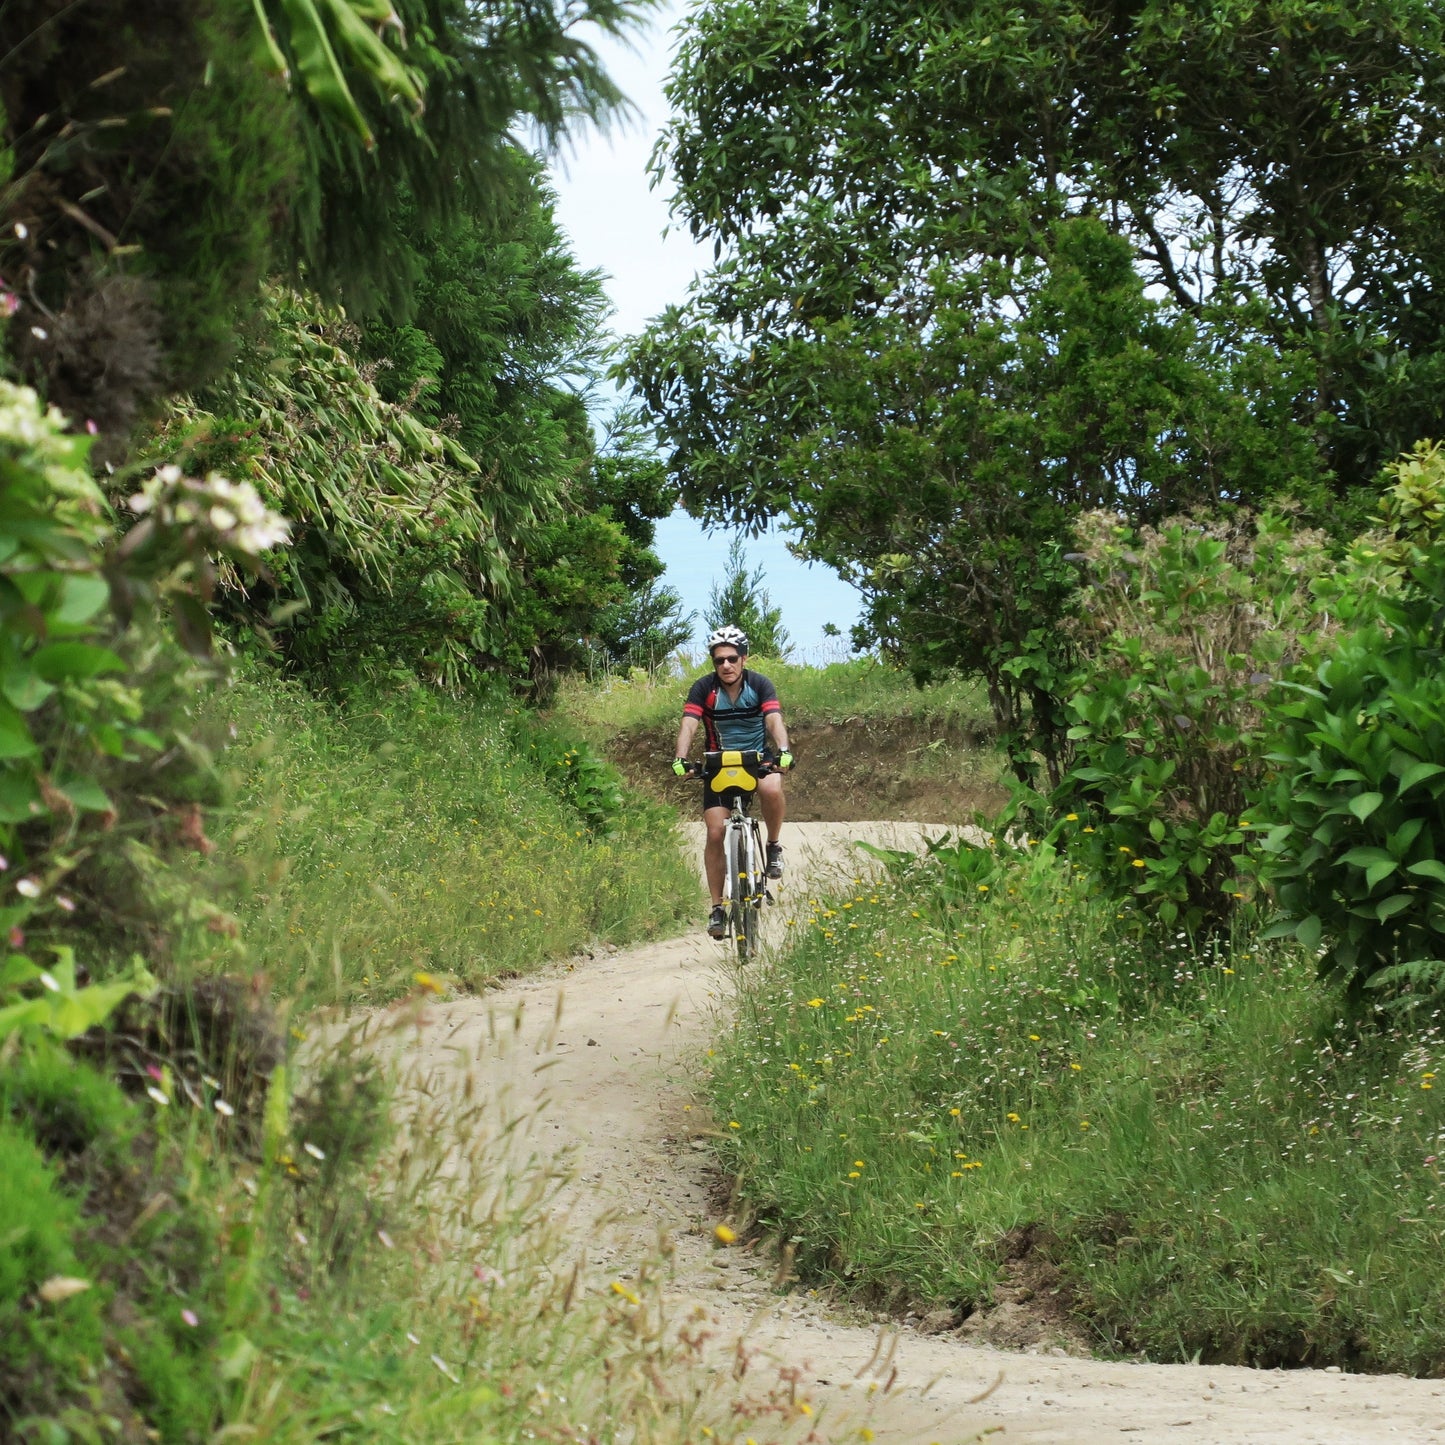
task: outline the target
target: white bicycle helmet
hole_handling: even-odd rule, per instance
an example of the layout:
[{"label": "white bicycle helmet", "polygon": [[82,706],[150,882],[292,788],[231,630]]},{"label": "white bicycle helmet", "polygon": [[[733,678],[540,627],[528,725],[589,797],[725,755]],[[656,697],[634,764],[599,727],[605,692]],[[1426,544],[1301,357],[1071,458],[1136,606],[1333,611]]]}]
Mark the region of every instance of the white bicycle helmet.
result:
[{"label": "white bicycle helmet", "polygon": [[748,653],[748,638],[737,626],[725,624],[711,633],[707,640],[707,649],[710,655],[717,645],[730,645],[736,648],[740,654]]}]

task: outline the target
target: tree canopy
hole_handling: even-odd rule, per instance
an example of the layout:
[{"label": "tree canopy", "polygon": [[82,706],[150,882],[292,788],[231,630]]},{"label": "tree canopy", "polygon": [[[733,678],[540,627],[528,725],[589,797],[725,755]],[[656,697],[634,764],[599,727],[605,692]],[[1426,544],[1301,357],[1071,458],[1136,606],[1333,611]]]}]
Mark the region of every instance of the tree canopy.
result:
[{"label": "tree canopy", "polygon": [[688,505],[714,520],[755,522],[782,512],[800,524],[807,547],[863,584],[875,633],[921,670],[954,664],[985,671],[1008,725],[1037,635],[1048,638],[1073,585],[1052,569],[1080,507],[1108,505],[1142,522],[1202,502],[1230,504],[1284,491],[1345,529],[1357,491],[1390,456],[1439,424],[1442,364],[1438,225],[1444,200],[1445,58],[1440,10],[1424,0],[1225,0],[1204,10],[1180,0],[1063,0],[930,6],[790,0],[758,6],[721,2],[694,12],[669,90],[674,112],[657,164],[676,178],[678,218],[716,250],[713,270],[633,344],[624,364],[658,427]]}]

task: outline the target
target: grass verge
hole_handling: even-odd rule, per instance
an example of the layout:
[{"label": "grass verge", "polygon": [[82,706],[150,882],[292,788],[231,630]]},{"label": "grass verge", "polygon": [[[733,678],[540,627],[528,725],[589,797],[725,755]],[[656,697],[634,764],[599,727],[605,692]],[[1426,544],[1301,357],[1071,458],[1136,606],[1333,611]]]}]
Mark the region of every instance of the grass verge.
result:
[{"label": "grass verge", "polygon": [[1201,951],[1183,937],[1143,941],[1062,862],[1047,855],[983,869],[938,859],[798,910],[788,947],[769,969],[744,976],[735,1026],[715,1050],[711,1088],[742,1198],[809,1276],[896,1306],[948,1309],[985,1326],[990,1303],[1034,1295],[1041,1333],[1085,1331],[1094,1347],[1155,1358],[1438,1374],[1445,1370],[1445,1303],[1434,1281],[1445,1225],[1438,1208],[1445,1112],[1435,1098],[1445,1039],[1438,1018],[1403,1033],[1351,1033],[1336,1022],[1332,999],[1299,954],[1244,939]]},{"label": "grass verge", "polygon": [[619,945],[669,933],[696,904],[697,883],[672,841],[673,814],[624,791],[619,777],[587,748],[517,713],[413,690],[338,711],[272,678],[237,683],[218,706],[221,722],[235,729],[236,802],[222,843],[244,875],[237,910],[249,954],[267,968],[275,992],[304,1004],[387,1001],[409,991],[419,971],[474,988],[603,939]]}]

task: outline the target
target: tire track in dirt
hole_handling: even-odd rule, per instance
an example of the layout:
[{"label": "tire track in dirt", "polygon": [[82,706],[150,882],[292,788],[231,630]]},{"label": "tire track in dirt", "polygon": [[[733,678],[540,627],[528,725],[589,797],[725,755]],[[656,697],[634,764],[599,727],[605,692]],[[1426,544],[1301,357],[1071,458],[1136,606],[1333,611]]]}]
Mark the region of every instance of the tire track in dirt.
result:
[{"label": "tire track in dirt", "polygon": [[[906,1445],[969,1440],[992,1430],[1001,1440],[1089,1445],[1133,1439],[1195,1445],[1235,1442],[1287,1445],[1342,1445],[1346,1442],[1445,1441],[1445,1382],[1318,1371],[1257,1371],[1235,1367],[1136,1364],[994,1350],[951,1337],[869,1324],[801,1291],[782,1296],[773,1289],[773,1265],[743,1250],[714,1247],[708,1119],[689,1076],[727,1005],[732,964],[725,949],[701,934],[557,965],[490,995],[437,1005],[401,1060],[429,1076],[433,1090],[460,1089],[468,1072],[526,1122],[512,1137],[516,1158],[571,1159],[572,1176],[554,1202],[558,1224],[587,1260],[593,1286],[624,1276],[665,1237],[674,1272],[668,1293],[678,1315],[697,1305],[707,1312],[716,1342],[710,1368],[726,1382],[740,1336],[749,1352],[798,1370],[801,1390],[820,1407],[828,1440],[855,1439],[864,1414],[878,1441]],[[917,824],[789,824],[789,890],[793,897],[839,868],[858,869],[854,840],[914,847],[922,830]]]}]

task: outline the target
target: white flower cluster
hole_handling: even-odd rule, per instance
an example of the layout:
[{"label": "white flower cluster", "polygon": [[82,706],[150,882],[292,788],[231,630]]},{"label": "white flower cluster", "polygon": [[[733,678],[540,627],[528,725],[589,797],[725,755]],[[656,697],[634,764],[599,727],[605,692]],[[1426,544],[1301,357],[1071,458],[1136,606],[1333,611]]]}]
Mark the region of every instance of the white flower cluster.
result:
[{"label": "white flower cluster", "polygon": [[39,452],[46,461],[70,460],[70,444],[64,435],[65,419],[55,407],[47,407],[32,388],[0,380],[0,441],[10,445],[22,446]]},{"label": "white flower cluster", "polygon": [[253,557],[291,540],[287,519],[268,509],[250,482],[234,482],[213,472],[203,480],[186,477],[179,466],[170,465],[159,468],[138,494],[129,499],[129,508],[138,515],[153,514],[158,523],[169,526],[198,527],[208,534],[208,543],[228,553]]}]

